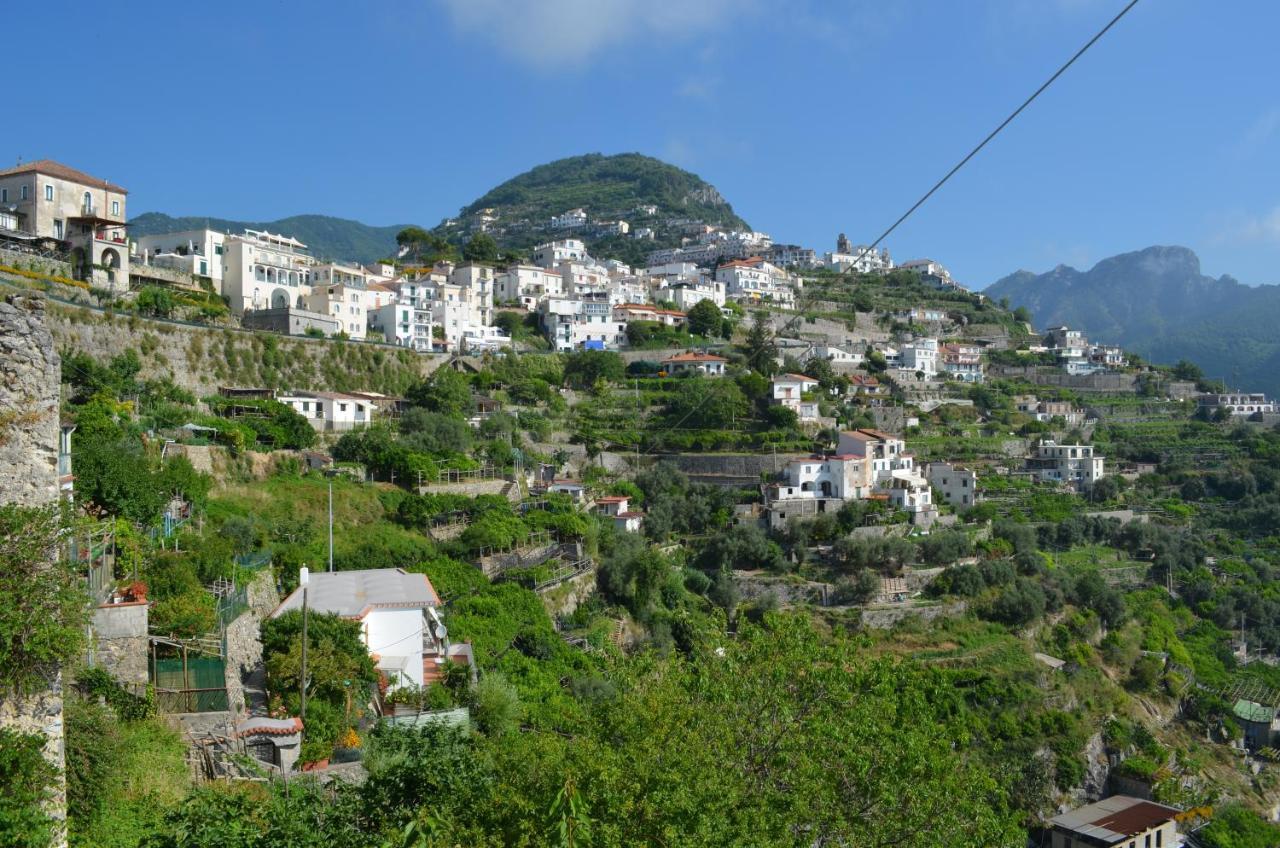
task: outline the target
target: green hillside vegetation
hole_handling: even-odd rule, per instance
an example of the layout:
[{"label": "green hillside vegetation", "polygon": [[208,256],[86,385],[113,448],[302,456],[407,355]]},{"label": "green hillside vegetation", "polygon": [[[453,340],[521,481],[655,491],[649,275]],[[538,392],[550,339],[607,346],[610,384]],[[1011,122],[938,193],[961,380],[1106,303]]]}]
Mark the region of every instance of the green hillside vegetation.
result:
[{"label": "green hillside vegetation", "polygon": [[[602,255],[625,259],[652,249],[679,244],[679,232],[663,223],[668,218],[691,219],[738,229],[750,229],[714,187],[692,173],[637,152],[605,156],[595,153],[545,163],[502,183],[462,209],[456,225],[440,224],[433,232],[461,245],[469,220],[483,209],[492,208],[497,219],[493,234],[503,249],[525,250],[554,236],[545,229],[551,217],[581,206],[593,220],[626,220],[634,226],[653,227],[656,240],[639,242],[623,237],[588,240],[588,245]],[[636,208],[642,205],[657,205],[658,215],[650,217],[637,215]]]},{"label": "green hillside vegetation", "polygon": [[175,217],[159,212],[146,212],[129,221],[129,232],[132,237],[176,232],[207,227],[236,235],[248,228],[291,236],[307,244],[312,255],[321,258],[362,262],[372,262],[395,255],[395,236],[405,225],[372,226],[357,221],[324,215],[310,214],[298,215],[265,222],[255,222],[194,216]]}]

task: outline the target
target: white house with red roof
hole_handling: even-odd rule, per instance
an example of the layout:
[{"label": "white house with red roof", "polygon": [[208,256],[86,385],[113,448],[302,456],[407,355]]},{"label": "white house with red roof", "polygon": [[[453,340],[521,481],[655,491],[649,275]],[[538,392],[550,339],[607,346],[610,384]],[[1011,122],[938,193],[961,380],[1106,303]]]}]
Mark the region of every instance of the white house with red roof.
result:
[{"label": "white house with red roof", "polygon": [[712,354],[690,351],[674,355],[661,360],[662,370],[671,375],[701,373],[710,376],[725,376],[728,359]]},{"label": "white house with red roof", "polygon": [[[819,501],[817,511],[832,511],[846,499],[886,498],[894,506],[909,513],[913,523],[928,526],[937,515],[929,483],[916,470],[914,459],[905,449],[905,442],[896,436],[873,429],[860,429],[842,432],[834,453],[790,460],[784,480],[769,487],[768,493],[771,504],[789,501]],[[837,502],[828,506],[828,500]]]},{"label": "white house with red roof", "polygon": [[630,509],[630,497],[623,495],[597,497],[595,502],[596,512],[613,518],[615,529],[624,532],[640,532],[644,516],[643,512]]},{"label": "white house with red roof", "polygon": [[[361,639],[380,672],[386,677],[390,688],[421,685],[441,677],[440,667],[448,660],[474,666],[469,644],[450,645],[447,632],[436,611],[441,601],[426,575],[406,572],[402,569],[368,569],[364,570],[311,573],[305,591],[307,608],[313,613],[333,614],[359,623]],[[305,588],[299,585],[269,616],[274,619],[303,607]]]},{"label": "white house with red roof", "polygon": [[799,419],[805,421],[816,420],[819,416],[819,409],[817,399],[804,400],[804,393],[816,390],[819,386],[819,381],[804,374],[785,373],[774,377],[771,382],[771,400],[774,405],[780,405],[795,411]]}]

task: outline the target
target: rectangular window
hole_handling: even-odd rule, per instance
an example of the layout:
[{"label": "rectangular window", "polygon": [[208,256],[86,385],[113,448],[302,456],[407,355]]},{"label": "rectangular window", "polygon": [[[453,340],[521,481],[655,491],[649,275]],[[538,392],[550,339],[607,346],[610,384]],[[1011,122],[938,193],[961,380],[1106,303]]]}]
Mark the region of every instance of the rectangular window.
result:
[{"label": "rectangular window", "polygon": [[215,255],[223,255],[223,245],[219,244],[214,246]]},{"label": "rectangular window", "polygon": [[112,214],[118,216],[120,213],[120,204],[118,200],[113,200],[111,206]]},{"label": "rectangular window", "polygon": [[0,203],[8,202],[8,188],[3,188],[5,189],[0,189]]},{"label": "rectangular window", "polygon": [[52,201],[54,198],[54,188],[52,184],[45,184],[45,201]]},{"label": "rectangular window", "polygon": [[61,240],[64,238],[64,221],[61,219],[54,219],[54,233],[56,239]]},{"label": "rectangular window", "polygon": [[20,200],[24,201],[28,199],[28,186],[24,185],[20,187]]}]

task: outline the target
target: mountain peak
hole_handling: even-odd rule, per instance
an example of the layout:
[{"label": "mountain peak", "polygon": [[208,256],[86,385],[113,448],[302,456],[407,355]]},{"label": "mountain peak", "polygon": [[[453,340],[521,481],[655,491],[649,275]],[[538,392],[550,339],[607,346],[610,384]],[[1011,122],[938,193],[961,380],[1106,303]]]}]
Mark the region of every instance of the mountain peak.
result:
[{"label": "mountain peak", "polygon": [[1217,279],[1203,275],[1197,254],[1183,246],[1151,246],[1144,249],[1108,257],[1083,272],[1061,265],[1049,272],[1038,275],[1020,271],[1002,278],[985,291],[993,299],[1008,298],[1011,305],[1028,308],[1038,327],[1064,324],[1084,331],[1091,340],[1122,345],[1156,361],[1173,362],[1185,358],[1196,362],[1209,373],[1240,374],[1242,388],[1276,394],[1280,389],[1280,342],[1273,330],[1280,317],[1280,286],[1246,287],[1227,274]]}]

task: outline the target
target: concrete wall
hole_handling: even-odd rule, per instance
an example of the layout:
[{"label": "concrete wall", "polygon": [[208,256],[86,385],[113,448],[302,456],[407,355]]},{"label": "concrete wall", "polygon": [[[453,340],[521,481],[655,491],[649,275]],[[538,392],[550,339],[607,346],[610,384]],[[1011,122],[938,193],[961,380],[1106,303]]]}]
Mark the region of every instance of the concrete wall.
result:
[{"label": "concrete wall", "polygon": [[[59,435],[60,360],[46,325],[45,299],[25,294],[5,294],[0,301],[0,502],[13,502],[33,506],[54,503],[58,497],[57,455]],[[57,820],[65,820],[64,734],[61,673],[45,689],[20,698],[7,693],[0,695],[0,727],[45,737],[45,756],[59,771],[49,808]],[[54,844],[66,845],[65,834],[60,826]]]}]

